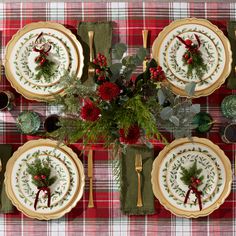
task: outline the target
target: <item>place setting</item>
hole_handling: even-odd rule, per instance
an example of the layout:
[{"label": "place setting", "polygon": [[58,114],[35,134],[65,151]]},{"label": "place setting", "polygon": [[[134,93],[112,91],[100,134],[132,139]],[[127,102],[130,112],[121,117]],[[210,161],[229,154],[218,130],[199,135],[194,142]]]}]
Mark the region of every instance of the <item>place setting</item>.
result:
[{"label": "place setting", "polygon": [[[232,54],[229,40],[217,26],[204,19],[188,18],[171,22],[158,34],[152,45],[148,44],[151,29],[145,28],[139,32],[143,40],[143,47],[138,48],[134,53],[130,54],[127,46],[123,43],[112,44],[112,22],[79,22],[78,27],[78,37],[61,24],[49,22],[38,22],[28,24],[18,31],[7,44],[4,62],[6,78],[14,89],[28,100],[33,100],[58,107],[58,112],[43,118],[35,110],[25,110],[19,113],[15,121],[18,132],[22,135],[30,135],[40,137],[25,143],[14,152],[6,165],[4,182],[7,196],[18,211],[31,218],[42,220],[57,219],[70,212],[81,200],[87,190],[86,209],[100,211],[96,204],[96,159],[94,154],[97,143],[102,143],[103,150],[108,150],[113,169],[112,176],[119,180],[120,212],[125,215],[152,215],[157,214],[155,207],[155,197],[166,210],[179,217],[195,218],[208,216],[222,205],[231,192],[232,179],[231,162],[222,149],[209,139],[196,137],[205,135],[210,132],[215,122],[213,114],[202,111],[200,105],[193,100],[199,97],[205,97],[213,93],[223,85],[231,70]],[[235,128],[234,120],[235,94],[224,98],[220,106],[223,116],[233,121],[221,129],[220,134],[224,143],[236,143],[230,135]],[[2,112],[14,109],[14,94],[9,91],[0,91],[0,108]],[[85,162],[72,150],[71,144],[80,144]],[[152,46],[151,58],[146,49]],[[103,32],[105,38],[103,42],[100,36]]]}]

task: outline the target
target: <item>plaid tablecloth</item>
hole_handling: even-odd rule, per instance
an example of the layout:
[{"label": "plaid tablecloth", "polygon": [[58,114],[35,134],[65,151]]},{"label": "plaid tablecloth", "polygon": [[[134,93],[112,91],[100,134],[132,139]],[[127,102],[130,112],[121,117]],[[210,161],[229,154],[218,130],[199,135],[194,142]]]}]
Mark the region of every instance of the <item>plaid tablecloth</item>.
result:
[{"label": "plaid tablecloth", "polygon": [[[29,219],[16,210],[11,214],[0,214],[0,235],[32,235],[43,236],[50,235],[54,236],[59,235],[137,235],[188,235],[234,235],[236,224],[236,208],[235,181],[233,184],[231,193],[223,205],[208,217],[197,219],[187,219],[176,217],[162,207],[156,199],[157,214],[150,216],[127,216],[120,213],[119,192],[118,186],[113,177],[111,164],[106,150],[96,150],[95,155],[95,164],[94,168],[95,176],[94,184],[95,192],[95,208],[88,209],[88,179],[86,179],[85,193],[82,199],[72,211],[60,219],[49,221],[41,221]],[[119,2],[105,3],[22,3],[0,3],[1,56],[3,57],[6,44],[17,31],[28,23],[40,21],[51,21],[60,23],[64,25],[75,33],[79,21],[114,21],[113,39],[114,43],[119,41],[128,44],[130,54],[142,45],[141,29],[145,28],[149,29],[151,33],[148,44],[150,48],[154,40],[160,31],[173,20],[188,17],[206,18],[217,25],[226,33],[226,24],[228,20],[236,20],[236,3],[221,3],[159,3],[149,2],[129,3]],[[16,108],[10,112],[0,112],[0,143],[12,143],[15,149],[27,141],[37,137],[21,135],[16,131],[15,119],[22,110],[34,110],[38,112],[44,117],[54,111],[44,103],[33,102],[25,99],[11,88],[4,75],[4,70],[2,70],[2,79],[0,83],[0,89],[11,89],[16,96]],[[220,103],[225,96],[236,92],[226,89],[224,86],[208,97],[200,98],[195,101],[202,104],[202,111],[210,112],[216,123],[207,137],[223,149],[234,167],[235,145],[221,143],[219,128],[226,121],[222,116],[220,110]],[[87,159],[83,156],[81,159],[87,172]]]}]

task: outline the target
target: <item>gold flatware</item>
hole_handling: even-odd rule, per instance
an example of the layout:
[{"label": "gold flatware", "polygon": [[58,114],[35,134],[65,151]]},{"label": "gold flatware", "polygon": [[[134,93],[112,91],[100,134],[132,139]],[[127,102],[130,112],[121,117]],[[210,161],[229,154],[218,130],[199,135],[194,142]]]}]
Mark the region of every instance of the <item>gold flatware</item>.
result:
[{"label": "gold flatware", "polygon": [[89,150],[88,157],[88,169],[89,185],[89,199],[88,208],[92,208],[94,207],[93,196],[93,150]]},{"label": "gold flatware", "polygon": [[141,207],[143,206],[142,202],[141,187],[141,178],[140,174],[142,171],[142,158],[141,154],[136,154],[135,159],[135,169],[137,173],[138,177],[138,192],[137,207]]},{"label": "gold flatware", "polygon": [[[147,46],[147,40],[149,31],[147,30],[142,30],[143,42],[143,48],[145,48],[146,50]],[[146,65],[148,60],[145,58],[145,60],[143,62],[143,71],[147,70],[146,69]]]},{"label": "gold flatware", "polygon": [[[94,31],[88,31],[89,42],[90,58],[90,62],[93,62],[94,53],[93,49],[94,35]],[[95,69],[89,65],[88,72],[89,76],[93,77],[95,72]]]}]

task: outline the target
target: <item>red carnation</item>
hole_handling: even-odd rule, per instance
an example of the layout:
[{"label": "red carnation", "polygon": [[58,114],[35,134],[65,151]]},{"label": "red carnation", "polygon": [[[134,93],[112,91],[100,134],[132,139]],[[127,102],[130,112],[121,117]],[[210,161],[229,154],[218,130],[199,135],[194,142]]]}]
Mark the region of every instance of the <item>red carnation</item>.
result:
[{"label": "red carnation", "polygon": [[120,88],[115,83],[109,82],[105,82],[101,85],[100,85],[98,89],[99,95],[100,96],[102,100],[110,101],[115,98],[120,94]]},{"label": "red carnation", "polygon": [[90,101],[86,101],[84,106],[81,109],[81,115],[82,119],[89,121],[96,121],[99,117],[100,113],[100,109],[96,106],[89,100]]},{"label": "red carnation", "polygon": [[140,137],[140,129],[138,125],[132,125],[128,130],[127,134],[126,135],[124,129],[120,129],[120,141],[125,143],[132,144],[136,144]]}]

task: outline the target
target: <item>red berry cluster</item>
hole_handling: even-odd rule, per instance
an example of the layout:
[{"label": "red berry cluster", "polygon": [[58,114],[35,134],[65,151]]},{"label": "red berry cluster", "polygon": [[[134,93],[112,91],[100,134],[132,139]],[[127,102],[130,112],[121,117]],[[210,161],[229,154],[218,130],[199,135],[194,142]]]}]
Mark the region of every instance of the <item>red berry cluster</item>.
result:
[{"label": "red berry cluster", "polygon": [[191,179],[192,185],[193,185],[197,186],[201,184],[201,180],[197,178],[193,177],[191,177]]},{"label": "red berry cluster", "polygon": [[100,69],[96,69],[95,72],[98,77],[97,78],[98,81],[101,82],[105,82],[106,80],[105,72],[104,71]]},{"label": "red berry cluster", "polygon": [[43,180],[47,179],[46,178],[46,176],[44,175],[36,175],[35,174],[34,179],[38,181]]},{"label": "red berry cluster", "polygon": [[161,66],[158,66],[154,68],[150,68],[149,70],[151,74],[151,79],[155,81],[160,81],[165,79],[165,75],[163,71]]},{"label": "red berry cluster", "polygon": [[93,61],[93,63],[100,66],[101,67],[106,67],[107,65],[107,60],[105,56],[100,53],[98,53],[97,56]]},{"label": "red berry cluster", "polygon": [[190,52],[186,52],[183,56],[184,59],[186,60],[187,64],[192,64],[193,62],[193,58],[191,56]]}]

